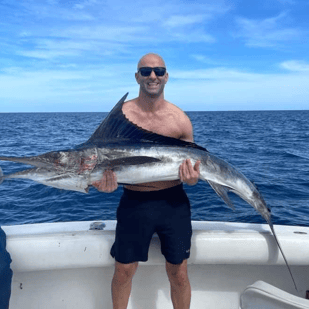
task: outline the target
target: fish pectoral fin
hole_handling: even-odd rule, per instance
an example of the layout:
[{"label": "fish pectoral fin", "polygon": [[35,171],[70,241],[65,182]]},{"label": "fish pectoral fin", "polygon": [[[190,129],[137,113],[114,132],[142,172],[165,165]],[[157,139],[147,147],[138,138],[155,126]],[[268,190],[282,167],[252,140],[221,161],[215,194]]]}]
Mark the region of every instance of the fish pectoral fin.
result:
[{"label": "fish pectoral fin", "polygon": [[112,169],[116,167],[126,166],[135,165],[140,165],[142,164],[159,162],[162,160],[153,157],[145,156],[133,156],[131,157],[124,157],[111,160],[105,160],[101,163],[96,166],[99,167],[104,167]]},{"label": "fish pectoral fin", "polygon": [[207,180],[209,184],[213,189],[223,200],[226,204],[234,210],[235,210],[235,208],[232,202],[228,196],[228,193],[231,189],[228,187],[221,185],[218,184],[209,180]]}]

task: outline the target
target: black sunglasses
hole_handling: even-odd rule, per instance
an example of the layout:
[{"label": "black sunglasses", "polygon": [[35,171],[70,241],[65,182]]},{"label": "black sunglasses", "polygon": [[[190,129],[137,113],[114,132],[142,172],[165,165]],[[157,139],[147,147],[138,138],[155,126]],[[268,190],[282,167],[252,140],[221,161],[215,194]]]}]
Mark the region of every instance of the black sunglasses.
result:
[{"label": "black sunglasses", "polygon": [[138,71],[143,77],[147,77],[150,76],[150,75],[153,70],[156,75],[157,76],[164,76],[166,72],[166,68],[164,67],[142,67],[138,69]]}]

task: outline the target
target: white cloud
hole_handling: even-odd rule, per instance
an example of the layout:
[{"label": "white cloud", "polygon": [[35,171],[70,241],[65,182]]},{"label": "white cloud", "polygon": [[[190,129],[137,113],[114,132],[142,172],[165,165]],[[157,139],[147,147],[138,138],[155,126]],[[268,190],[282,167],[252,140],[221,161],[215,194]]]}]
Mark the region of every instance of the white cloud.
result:
[{"label": "white cloud", "polygon": [[297,4],[297,2],[293,0],[276,0],[279,2],[283,4],[293,5]]},{"label": "white cloud", "polygon": [[[129,42],[133,40],[138,40],[140,36],[142,36],[147,32],[147,28],[140,26],[122,26],[114,25],[116,26],[110,25],[94,25],[90,26],[84,26],[70,27],[59,33],[59,36],[63,38],[74,39],[100,40],[102,40],[117,42]],[[57,32],[54,32],[55,37]]]},{"label": "white cloud", "polygon": [[230,10],[230,7],[225,0],[211,1],[182,1],[181,4],[178,0],[174,1],[165,1],[159,0],[154,3],[149,1],[145,6],[145,1],[141,0],[136,0],[134,5],[128,2],[124,2],[118,9],[118,12],[121,13],[123,19],[128,17],[123,14],[124,11],[130,13],[131,21],[143,23],[150,23],[154,22],[158,25],[165,24],[172,27],[179,26],[188,25],[216,18],[221,16]]},{"label": "white cloud", "polygon": [[[91,102],[94,110],[102,110],[102,101],[112,105],[115,101],[110,98],[122,96],[126,91],[130,91],[130,97],[138,94],[138,86],[134,80],[137,58],[148,51],[158,52],[164,57],[170,70],[170,79],[166,89],[167,98],[186,109],[226,109],[250,109],[255,103],[255,110],[268,108],[266,102],[285,103],[296,108],[309,97],[305,82],[308,78],[308,60],[304,55],[306,41],[303,36],[305,32],[293,24],[295,15],[291,10],[267,19],[265,7],[254,13],[265,18],[256,19],[234,16],[230,3],[223,0],[214,1],[210,0],[184,1],[175,0],[150,2],[139,0],[133,2],[122,0],[76,0],[72,1],[52,0],[28,0],[20,1],[6,0],[7,5],[0,1],[3,31],[0,30],[0,37],[3,47],[0,53],[0,105],[13,101],[27,103],[24,108],[31,108],[33,102],[51,102],[46,111],[55,110],[67,105],[67,111],[86,110]],[[226,37],[228,31],[232,31],[235,19],[238,31],[234,36],[245,42],[246,47],[238,46],[239,42]],[[275,48],[279,54],[263,53],[247,46]],[[271,74],[255,73],[256,72],[269,72],[271,68],[279,72]],[[301,45],[291,44],[302,36]],[[286,58],[288,48],[290,61],[274,60]],[[199,68],[194,70],[180,70],[180,68]],[[198,105],[204,101],[211,105]],[[284,47],[284,54],[280,52],[280,47]],[[253,13],[248,7],[248,16]],[[74,102],[80,102],[79,108]]]},{"label": "white cloud", "polygon": [[34,48],[31,49],[27,48],[16,50],[16,54],[28,57],[48,60],[49,59],[53,60],[57,58],[67,59],[67,61],[77,60],[81,57],[87,54],[88,59],[92,59],[96,57],[100,57],[113,54],[116,52],[126,53],[126,44],[118,42],[107,41],[95,39],[77,38],[68,37],[59,37],[53,37],[42,39],[37,39],[29,40],[33,41]]},{"label": "white cloud", "polygon": [[[43,70],[26,69],[19,67],[12,67],[0,70],[0,92],[1,112],[14,110],[18,112],[25,111],[89,111],[90,105],[93,111],[100,111],[109,110],[115,102],[115,98],[122,95],[129,90],[133,93],[137,88],[134,78],[135,66],[127,64],[127,66],[119,65],[112,65],[90,66],[84,67],[64,66],[62,70],[42,69]],[[107,108],[102,108],[102,104],[109,104]],[[18,107],[15,104],[23,104]]]},{"label": "white cloud", "polygon": [[170,79],[169,85],[166,86],[166,98],[172,102],[178,105],[185,110],[211,110],[215,111],[226,110],[267,110],[290,109],[308,109],[308,104],[309,90],[307,83],[309,75],[297,74],[265,74],[255,76],[252,74],[250,79],[246,80],[242,78],[234,78],[226,79],[222,73],[221,79],[219,76],[213,79]]},{"label": "white cloud", "polygon": [[233,36],[243,38],[246,40],[246,45],[252,47],[273,47],[280,46],[281,43],[287,42],[299,39],[301,37],[301,33],[300,29],[293,27],[286,27],[282,25],[287,17],[287,13],[282,13],[277,16],[260,20],[257,20],[240,17],[236,18],[236,23],[238,26],[239,32]]},{"label": "white cloud", "polygon": [[299,72],[309,72],[309,63],[307,63],[303,61],[293,60],[289,60],[291,61],[286,61],[281,63],[280,66],[282,68],[290,71]]},{"label": "white cloud", "polygon": [[212,43],[216,42],[216,40],[213,36],[206,33],[202,30],[193,30],[189,32],[188,31],[184,31],[178,30],[179,31],[174,31],[170,33],[169,32],[170,38],[166,38],[165,41],[171,40],[186,43],[196,43],[200,42],[207,43]]},{"label": "white cloud", "polygon": [[20,51],[16,53],[22,56],[32,58],[45,59],[49,59],[56,58],[64,56],[66,57],[71,56],[78,56],[79,54],[78,52],[70,51],[63,51],[57,50],[59,51],[47,50],[34,50],[30,51]]},{"label": "white cloud", "polygon": [[80,21],[90,21],[94,20],[94,16],[90,13],[86,11],[84,13],[83,11],[74,9],[71,5],[67,6],[62,6],[63,2],[51,1],[34,1],[24,0],[19,3],[19,5],[17,9],[19,17],[27,20],[32,19],[32,21],[41,21],[48,22],[49,20]]},{"label": "white cloud", "polygon": [[297,72],[265,74],[260,74],[221,67],[217,68],[201,70],[190,70],[186,71],[172,70],[169,72],[170,79],[169,83],[166,87],[166,95],[167,99],[176,104],[185,110],[264,110],[289,109],[308,109],[309,87],[306,85],[309,78],[308,72]]},{"label": "white cloud", "polygon": [[137,44],[143,46],[173,41],[178,42],[192,43],[198,42],[211,43],[215,42],[215,38],[199,29],[193,29],[189,31],[186,29],[179,29],[172,31],[166,31],[161,34],[162,28],[153,30],[151,26],[141,25],[135,26],[103,25],[81,26],[74,26],[68,27],[62,30],[56,28],[47,30],[50,32],[45,38],[37,38],[38,34],[33,29],[32,32],[24,31],[20,34],[24,40],[31,44],[22,45],[15,53],[22,56],[42,59],[52,59],[62,57],[67,57],[69,62],[69,58],[81,56],[86,53],[90,60],[98,56],[111,55],[120,53],[125,54],[132,52],[132,45]]},{"label": "white cloud", "polygon": [[82,10],[86,8],[95,4],[99,4],[97,0],[85,0],[83,1],[78,2],[80,3],[75,3],[73,7],[76,9]]},{"label": "white cloud", "polygon": [[11,5],[5,6],[4,14],[10,17],[5,26],[8,30],[6,34],[6,41],[11,43],[13,54],[29,58],[35,58],[44,61],[53,61],[57,58],[65,59],[69,62],[74,61],[79,57],[86,55],[90,61],[99,61],[99,56],[118,55],[133,55],[137,49],[150,49],[154,46],[159,48],[163,42],[166,46],[172,42],[188,44],[193,43],[208,44],[216,42],[216,38],[205,28],[205,23],[224,14],[230,9],[224,0],[214,3],[210,1],[196,1],[192,3],[183,2],[180,6],[178,1],[173,0],[169,1],[158,0],[155,4],[145,2],[141,0],[137,0],[133,3],[122,0],[81,0],[73,1],[47,0],[25,0],[17,3],[13,1]]},{"label": "white cloud", "polygon": [[198,54],[192,54],[191,57],[197,61],[198,61],[205,64],[212,65],[218,65],[218,62],[212,59],[211,58],[204,55]]},{"label": "white cloud", "polygon": [[[108,111],[121,96],[129,90],[131,99],[138,95],[138,86],[134,78],[136,63],[126,64],[81,67],[67,66],[60,70],[27,70],[17,67],[8,68],[0,73],[0,102],[23,103],[23,107],[19,107],[18,111]],[[170,79],[166,86],[166,99],[176,104],[184,110],[233,110],[284,109],[288,108],[301,109],[308,108],[309,89],[307,83],[309,76],[308,72],[292,72],[284,74],[260,74],[221,67],[212,69],[187,71],[170,70]],[[12,110],[14,105],[8,105],[7,110]]]},{"label": "white cloud", "polygon": [[254,73],[244,72],[234,69],[229,69],[222,67],[219,67],[210,69],[187,70],[176,70],[170,72],[170,77],[178,79],[201,80],[215,80],[246,81],[250,81],[254,80],[255,81],[258,79],[262,79],[264,75]]},{"label": "white cloud", "polygon": [[163,23],[164,26],[173,28],[176,27],[181,27],[190,25],[195,24],[199,24],[203,22],[208,16],[206,15],[196,14],[198,15],[173,15],[167,18]]}]

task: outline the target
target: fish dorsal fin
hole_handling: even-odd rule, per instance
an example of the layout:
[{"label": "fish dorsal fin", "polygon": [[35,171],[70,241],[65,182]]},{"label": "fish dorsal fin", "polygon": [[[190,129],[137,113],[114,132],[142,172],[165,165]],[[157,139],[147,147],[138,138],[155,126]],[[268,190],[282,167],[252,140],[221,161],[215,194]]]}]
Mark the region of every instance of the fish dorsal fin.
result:
[{"label": "fish dorsal fin", "polygon": [[157,134],[146,130],[140,127],[129,120],[122,111],[122,107],[127,97],[128,93],[122,97],[88,140],[75,148],[102,147],[107,144],[114,143],[130,142],[137,143],[152,143],[169,146],[191,147],[206,151],[206,149],[194,143],[183,141],[178,139]]},{"label": "fish dorsal fin", "polygon": [[110,112],[95,131],[87,142],[97,140],[95,139],[107,140],[115,137],[115,134],[117,137],[117,127],[122,124],[120,123],[122,122],[120,116],[122,112],[122,107],[128,95],[128,93],[126,93],[113,108]]}]

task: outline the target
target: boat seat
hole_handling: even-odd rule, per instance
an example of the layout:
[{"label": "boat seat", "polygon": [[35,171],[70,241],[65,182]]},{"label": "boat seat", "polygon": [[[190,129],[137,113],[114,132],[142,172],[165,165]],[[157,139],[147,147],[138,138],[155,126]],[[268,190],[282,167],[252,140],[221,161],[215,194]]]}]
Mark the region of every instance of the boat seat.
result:
[{"label": "boat seat", "polygon": [[243,292],[240,297],[240,308],[243,309],[309,309],[309,300],[293,295],[273,286],[262,281],[257,281],[252,285],[248,286]]}]

